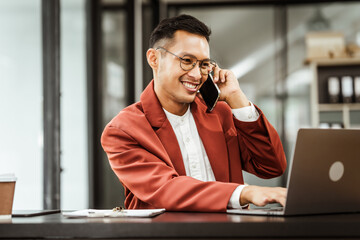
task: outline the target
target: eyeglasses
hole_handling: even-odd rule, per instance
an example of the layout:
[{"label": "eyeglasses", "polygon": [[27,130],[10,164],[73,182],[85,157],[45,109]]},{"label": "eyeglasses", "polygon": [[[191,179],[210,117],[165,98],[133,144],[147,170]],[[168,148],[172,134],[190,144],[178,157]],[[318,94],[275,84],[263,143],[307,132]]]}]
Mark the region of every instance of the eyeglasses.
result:
[{"label": "eyeglasses", "polygon": [[159,47],[155,49],[157,50],[161,49],[173,55],[178,58],[179,58],[180,62],[180,67],[185,71],[189,71],[193,69],[197,64],[198,61],[201,74],[206,75],[208,75],[216,66],[216,62],[213,60],[209,59],[199,60],[195,57],[190,55],[185,55],[182,57],[180,57],[173,53],[169,51],[162,47]]}]

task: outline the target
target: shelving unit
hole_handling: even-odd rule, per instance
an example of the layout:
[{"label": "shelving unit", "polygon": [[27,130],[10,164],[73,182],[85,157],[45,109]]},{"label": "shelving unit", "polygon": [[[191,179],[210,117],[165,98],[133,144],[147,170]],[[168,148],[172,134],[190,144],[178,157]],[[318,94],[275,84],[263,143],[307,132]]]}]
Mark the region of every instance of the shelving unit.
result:
[{"label": "shelving unit", "polygon": [[[346,58],[342,59],[325,59],[309,61],[314,75],[311,87],[311,99],[312,127],[318,127],[322,121],[321,115],[328,113],[331,113],[332,117],[337,119],[333,121],[339,124],[339,118],[344,128],[356,128],[360,126],[360,103],[329,103],[328,98],[327,81],[330,76],[360,76],[360,58]],[[353,115],[356,117],[355,122],[351,120],[354,119]]]}]

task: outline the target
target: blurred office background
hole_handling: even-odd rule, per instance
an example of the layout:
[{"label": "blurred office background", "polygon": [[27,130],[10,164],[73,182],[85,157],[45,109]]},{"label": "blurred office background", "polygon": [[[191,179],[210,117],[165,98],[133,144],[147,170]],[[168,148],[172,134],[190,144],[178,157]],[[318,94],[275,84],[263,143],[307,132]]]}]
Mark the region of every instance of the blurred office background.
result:
[{"label": "blurred office background", "polygon": [[[0,133],[0,173],[14,172],[18,178],[15,195],[14,209],[42,209],[47,208],[78,209],[91,207],[106,208],[122,205],[124,197],[121,185],[111,170],[100,144],[100,136],[105,125],[124,107],[138,100],[141,92],[153,77],[145,59],[150,32],[162,18],[184,13],[193,15],[208,24],[213,29],[210,42],[211,56],[223,68],[232,69],[236,74],[242,88],[251,100],[261,108],[280,134],[288,160],[290,160],[297,130],[302,127],[311,127],[310,86],[313,76],[310,66],[304,63],[306,58],[305,36],[310,31],[340,31],[344,34],[346,41],[360,44],[360,1],[298,1],[242,0],[236,1],[202,0],[33,0],[0,0]],[[247,183],[271,186],[286,186],[286,173],[283,177],[265,181],[249,175],[245,175]]]}]

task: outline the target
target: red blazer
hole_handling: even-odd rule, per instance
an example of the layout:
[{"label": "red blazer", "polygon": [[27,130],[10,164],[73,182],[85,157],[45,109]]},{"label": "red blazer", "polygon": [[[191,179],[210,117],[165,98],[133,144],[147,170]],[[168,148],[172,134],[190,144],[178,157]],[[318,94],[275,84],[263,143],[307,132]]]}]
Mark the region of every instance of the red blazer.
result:
[{"label": "red blazer", "polygon": [[285,171],[286,161],[281,142],[277,133],[259,108],[260,118],[254,122],[241,122],[233,117],[230,107],[224,102],[219,102],[211,113],[206,112],[206,105],[198,98],[191,104],[191,111],[195,120],[198,131],[206,151],[216,179],[214,182],[202,182],[186,175],[180,149],[174,132],[159,102],[153,89],[154,85],[153,80],[143,92],[140,101],[124,109],[106,126],[102,135],[101,142],[110,162],[111,167],[125,188],[125,207],[131,209],[158,208],[165,208],[170,211],[190,211],[225,212],[232,193],[239,184],[243,184],[242,169],[263,178],[270,178],[280,176]]}]

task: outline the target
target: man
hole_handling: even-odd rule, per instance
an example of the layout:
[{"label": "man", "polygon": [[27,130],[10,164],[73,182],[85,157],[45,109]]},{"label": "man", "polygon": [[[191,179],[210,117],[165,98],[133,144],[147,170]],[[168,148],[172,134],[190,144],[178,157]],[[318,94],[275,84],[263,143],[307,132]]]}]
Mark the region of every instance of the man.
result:
[{"label": "man", "polygon": [[[235,208],[246,207],[248,203],[263,206],[269,203],[278,202],[284,205],[286,198],[286,189],[243,185],[242,169],[263,178],[279,177],[285,171],[286,161],[280,140],[275,130],[266,119],[263,113],[250,102],[242,91],[236,78],[231,71],[222,69],[210,60],[209,43],[210,29],[196,18],[186,15],[163,20],[151,34],[150,47],[146,54],[148,62],[153,71],[153,80],[142,93],[140,101],[124,109],[106,126],[101,139],[103,147],[108,156],[112,168],[125,188],[125,207],[132,209],[155,208],[165,208],[170,211],[190,211],[225,212],[227,208]],[[214,74],[214,81],[221,90],[220,100],[212,112],[208,112],[205,104],[198,95],[198,90],[207,78],[211,70]]]}]

